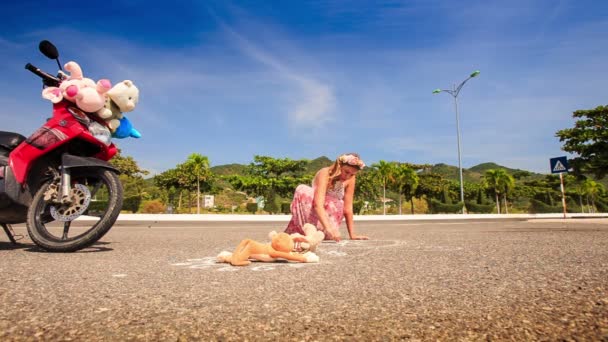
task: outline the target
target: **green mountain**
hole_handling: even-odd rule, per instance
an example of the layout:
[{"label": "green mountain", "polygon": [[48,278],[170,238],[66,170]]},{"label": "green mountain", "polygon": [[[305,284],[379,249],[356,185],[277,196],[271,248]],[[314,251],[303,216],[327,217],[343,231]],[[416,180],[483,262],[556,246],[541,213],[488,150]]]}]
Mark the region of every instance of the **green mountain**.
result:
[{"label": "green mountain", "polygon": [[488,163],[483,163],[472,167],[467,170],[479,173],[485,173],[485,171],[492,169],[504,169],[508,172],[512,174],[516,171],[521,171],[517,169],[513,169],[503,166],[497,164],[492,162],[486,162]]},{"label": "green mountain", "polygon": [[[249,164],[246,165],[233,163],[234,164],[227,164],[214,166],[209,169],[215,174],[224,176],[227,175],[245,175],[246,171]],[[323,156],[309,161],[305,168],[305,173],[314,173],[323,167],[330,166],[333,162],[328,158]]]},{"label": "green mountain", "polygon": [[320,169],[327,166],[329,166],[334,162],[325,156],[321,156],[323,157],[320,157],[310,161],[306,168],[305,172],[308,173],[315,173]]},{"label": "green mountain", "polygon": [[[543,179],[546,175],[519,169],[515,169],[507,167],[491,162],[487,162],[468,168],[463,168],[463,177],[465,182],[479,183],[487,170],[494,169],[505,169],[508,173],[512,175],[519,181],[528,181],[532,180]],[[433,173],[438,174],[448,179],[459,181],[459,171],[457,166],[450,165],[443,163],[438,163],[423,171],[425,173]],[[244,175],[246,172],[247,165],[233,163],[233,164],[218,165],[211,167],[211,171],[218,175]],[[314,173],[321,168],[331,165],[334,162],[326,156],[322,156],[312,160],[306,165],[305,172],[309,174]]]},{"label": "green mountain", "polygon": [[[441,164],[436,164],[429,168],[423,171],[423,173],[432,173],[440,175],[447,179],[459,181],[459,171],[458,167],[440,163]],[[463,168],[463,178],[465,182],[474,182],[476,183],[480,181],[482,173]]]},{"label": "green mountain", "polygon": [[[515,169],[506,167],[492,162],[488,162],[477,165],[467,169],[463,167],[463,178],[465,182],[470,182],[479,183],[487,170],[494,169],[504,169],[517,180],[527,181],[532,180],[541,179],[545,177],[545,175],[519,169]],[[458,167],[441,163],[434,165],[423,172],[439,174],[447,179],[459,181],[459,172]]]},{"label": "green mountain", "polygon": [[237,164],[233,163],[234,164],[229,164],[214,166],[210,168],[211,172],[218,175],[244,175],[247,167],[248,165]]}]

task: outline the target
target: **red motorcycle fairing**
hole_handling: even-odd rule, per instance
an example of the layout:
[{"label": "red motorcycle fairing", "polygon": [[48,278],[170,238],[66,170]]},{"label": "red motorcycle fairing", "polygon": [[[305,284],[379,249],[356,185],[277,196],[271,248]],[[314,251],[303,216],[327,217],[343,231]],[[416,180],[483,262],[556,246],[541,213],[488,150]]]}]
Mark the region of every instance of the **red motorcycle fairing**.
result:
[{"label": "red motorcycle fairing", "polygon": [[9,161],[9,165],[17,181],[22,185],[27,179],[27,175],[33,163],[40,157],[56,149],[69,143],[75,139],[79,139],[98,147],[98,152],[91,156],[106,161],[110,160],[117,152],[117,149],[113,143],[108,146],[94,137],[84,125],[84,124],[77,120],[75,116],[86,116],[83,112],[76,108],[70,102],[62,101],[53,105],[53,116],[24,142],[14,149],[10,154]]}]

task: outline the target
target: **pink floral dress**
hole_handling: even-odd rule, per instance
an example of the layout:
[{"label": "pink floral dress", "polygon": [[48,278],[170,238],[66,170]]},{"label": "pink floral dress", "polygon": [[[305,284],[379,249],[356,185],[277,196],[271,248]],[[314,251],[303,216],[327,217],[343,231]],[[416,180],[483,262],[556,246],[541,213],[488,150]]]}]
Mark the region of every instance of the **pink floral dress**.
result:
[{"label": "pink floral dress", "polygon": [[[316,226],[318,231],[323,231],[327,235],[326,231],[313,208],[314,194],[315,190],[314,186],[317,175],[312,183],[313,187],[303,184],[300,185],[296,188],[291,206],[292,219],[285,230],[287,234],[298,233],[305,235],[302,228],[305,223],[310,223]],[[329,223],[335,228],[339,228],[344,217],[344,185],[338,180],[333,187],[327,189],[325,199],[324,207],[327,214]]]}]

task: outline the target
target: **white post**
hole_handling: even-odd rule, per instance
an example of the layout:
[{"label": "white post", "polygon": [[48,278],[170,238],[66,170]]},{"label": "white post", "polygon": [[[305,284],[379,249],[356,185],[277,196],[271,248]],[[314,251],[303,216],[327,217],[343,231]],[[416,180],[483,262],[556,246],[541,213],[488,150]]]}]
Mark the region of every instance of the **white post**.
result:
[{"label": "white post", "polygon": [[562,196],[563,214],[563,218],[566,219],[566,214],[567,210],[566,207],[566,203],[563,178],[563,173],[559,173],[560,177],[560,185]]}]

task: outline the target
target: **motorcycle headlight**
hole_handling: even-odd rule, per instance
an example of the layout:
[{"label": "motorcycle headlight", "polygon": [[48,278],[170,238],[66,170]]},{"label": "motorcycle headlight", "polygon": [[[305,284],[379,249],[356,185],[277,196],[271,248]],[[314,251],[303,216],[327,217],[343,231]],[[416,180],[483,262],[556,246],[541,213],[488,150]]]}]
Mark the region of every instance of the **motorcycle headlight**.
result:
[{"label": "motorcycle headlight", "polygon": [[93,121],[92,120],[88,126],[89,130],[94,137],[106,145],[110,145],[111,141],[111,133],[109,129],[105,126],[100,124],[100,123]]}]

